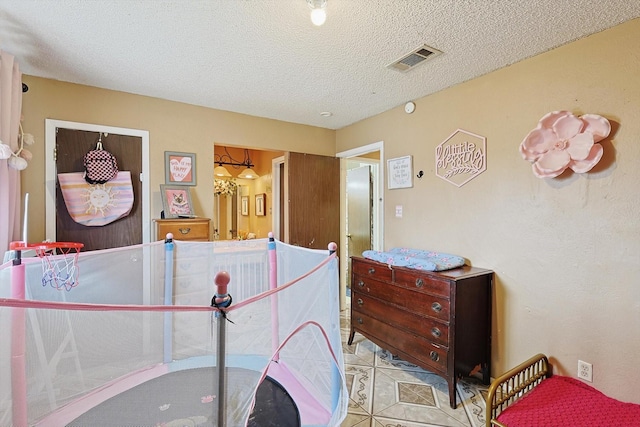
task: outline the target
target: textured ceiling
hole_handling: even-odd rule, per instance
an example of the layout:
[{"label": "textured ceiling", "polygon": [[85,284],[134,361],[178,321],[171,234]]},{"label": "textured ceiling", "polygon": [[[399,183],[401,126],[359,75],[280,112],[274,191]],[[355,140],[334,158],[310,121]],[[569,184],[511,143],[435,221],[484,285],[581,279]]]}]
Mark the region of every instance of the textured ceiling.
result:
[{"label": "textured ceiling", "polygon": [[[312,26],[306,0],[0,0],[0,48],[15,55],[24,74],[105,88],[274,119],[332,129],[338,129],[416,99],[640,16],[640,0],[328,0],[327,21],[323,27]],[[387,69],[387,65],[424,43],[444,52],[407,73]],[[332,117],[319,115],[328,110]]]}]

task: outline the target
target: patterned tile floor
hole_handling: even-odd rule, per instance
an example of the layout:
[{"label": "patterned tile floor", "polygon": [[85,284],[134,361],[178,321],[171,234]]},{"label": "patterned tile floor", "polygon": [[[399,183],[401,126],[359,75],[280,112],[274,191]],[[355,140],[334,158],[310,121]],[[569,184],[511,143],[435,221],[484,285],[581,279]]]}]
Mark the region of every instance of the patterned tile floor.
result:
[{"label": "patterned tile floor", "polygon": [[349,311],[347,310],[341,315],[341,327],[347,384],[350,396],[348,414],[340,427],[429,427],[438,426],[461,427],[481,427],[485,425],[485,399],[487,387],[475,379],[463,379],[457,384],[458,405],[455,410],[450,408],[446,381],[437,375],[397,358],[357,333],[351,346],[346,344],[349,333]]}]

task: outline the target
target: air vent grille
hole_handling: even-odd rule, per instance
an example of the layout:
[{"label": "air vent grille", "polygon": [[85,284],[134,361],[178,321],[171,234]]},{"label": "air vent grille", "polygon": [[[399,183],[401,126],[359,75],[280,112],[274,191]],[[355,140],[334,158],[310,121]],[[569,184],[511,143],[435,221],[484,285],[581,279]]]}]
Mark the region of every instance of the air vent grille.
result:
[{"label": "air vent grille", "polygon": [[434,57],[443,52],[439,51],[426,45],[423,45],[390,64],[386,67],[403,72],[409,71],[429,58]]}]

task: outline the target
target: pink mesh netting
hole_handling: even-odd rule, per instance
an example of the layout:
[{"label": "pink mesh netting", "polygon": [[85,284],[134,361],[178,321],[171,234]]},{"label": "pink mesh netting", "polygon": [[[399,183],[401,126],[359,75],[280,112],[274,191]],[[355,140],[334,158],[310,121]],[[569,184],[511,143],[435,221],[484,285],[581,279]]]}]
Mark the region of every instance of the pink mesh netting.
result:
[{"label": "pink mesh netting", "polygon": [[[275,242],[278,292],[268,294],[270,277],[269,242],[265,239],[239,242],[175,242],[169,252],[163,242],[116,249],[81,253],[78,261],[79,285],[68,291],[42,286],[42,271],[39,258],[24,258],[25,298],[17,297],[11,293],[12,276],[19,270],[9,262],[0,267],[0,323],[4,328],[0,344],[0,425],[58,426],[71,424],[74,419],[102,402],[170,372],[200,368],[213,369],[223,355],[217,354],[218,335],[217,322],[210,301],[215,292],[214,277],[221,269],[230,273],[229,291],[234,302],[227,312],[226,333],[226,365],[230,372],[240,369],[248,375],[229,376],[226,400],[227,426],[244,426],[254,405],[253,399],[261,379],[266,375],[273,377],[286,388],[300,409],[302,425],[339,425],[346,414],[347,402],[340,336],[337,258],[329,256],[328,252],[305,249]],[[151,395],[135,397],[140,412],[144,410],[150,426],[182,422],[182,418],[168,415],[174,408],[189,404],[182,393],[171,394],[177,383]],[[207,412],[183,418],[194,425],[214,425],[217,394],[203,392],[196,403]],[[110,425],[108,418],[94,422],[102,427]],[[169,290],[165,279],[168,274],[171,280]]]}]

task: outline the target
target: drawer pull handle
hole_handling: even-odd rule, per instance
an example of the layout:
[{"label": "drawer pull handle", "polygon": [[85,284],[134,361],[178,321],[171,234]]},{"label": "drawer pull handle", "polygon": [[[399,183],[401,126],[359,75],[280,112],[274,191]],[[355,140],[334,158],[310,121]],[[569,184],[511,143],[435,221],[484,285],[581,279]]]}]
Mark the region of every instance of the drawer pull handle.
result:
[{"label": "drawer pull handle", "polygon": [[442,306],[441,304],[437,302],[433,302],[431,306],[432,310],[434,310],[436,312],[441,312],[442,310]]},{"label": "drawer pull handle", "polygon": [[431,351],[430,354],[431,361],[432,360],[436,362],[439,360],[439,354],[437,352],[433,351]]},{"label": "drawer pull handle", "polygon": [[370,267],[368,271],[369,274],[375,274],[375,268],[371,267]]},{"label": "drawer pull handle", "polygon": [[415,282],[416,287],[421,288],[424,284],[424,282],[422,278],[417,278]]},{"label": "drawer pull handle", "polygon": [[437,338],[439,338],[441,336],[441,332],[438,327],[433,327],[431,330],[432,335]]},{"label": "drawer pull handle", "polygon": [[358,325],[359,324],[363,324],[363,319],[361,318],[357,318]]},{"label": "drawer pull handle", "polygon": [[364,283],[365,285],[364,281],[360,280],[358,281],[358,285],[360,288],[364,287]]},{"label": "drawer pull handle", "polygon": [[361,306],[363,305],[363,300],[360,298],[358,298],[357,303],[360,307]]},{"label": "drawer pull handle", "polygon": [[178,229],[181,234],[185,235],[189,233],[190,232],[190,228],[180,228]]}]

